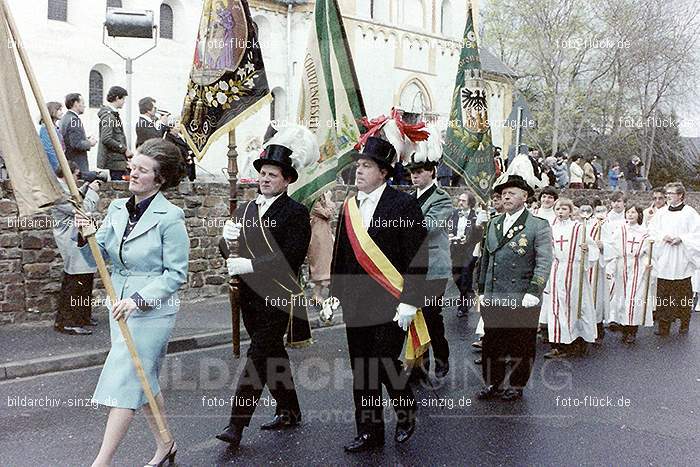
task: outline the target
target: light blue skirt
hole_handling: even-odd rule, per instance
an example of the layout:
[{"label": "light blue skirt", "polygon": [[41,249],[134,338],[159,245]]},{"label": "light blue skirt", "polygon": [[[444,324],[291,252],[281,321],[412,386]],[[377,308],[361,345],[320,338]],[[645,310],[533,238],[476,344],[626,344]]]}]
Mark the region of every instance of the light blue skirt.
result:
[{"label": "light blue skirt", "polygon": [[[148,403],[129,352],[116,320],[112,317],[110,311],[110,322],[111,348],[103,368],[92,399],[96,403],[111,407],[137,409]],[[137,310],[126,321],[154,396],[160,393],[160,389],[158,380],[163,359],[166,353],[167,347],[176,319],[176,314],[161,315],[157,313],[141,312]]]}]

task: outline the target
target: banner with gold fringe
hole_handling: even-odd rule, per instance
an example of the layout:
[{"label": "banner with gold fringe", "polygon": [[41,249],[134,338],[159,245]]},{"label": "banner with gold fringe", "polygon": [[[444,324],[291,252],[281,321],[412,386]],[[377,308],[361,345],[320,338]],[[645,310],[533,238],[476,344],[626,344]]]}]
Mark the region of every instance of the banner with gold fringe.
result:
[{"label": "banner with gold fringe", "polygon": [[193,65],[182,110],[181,122],[185,139],[199,160],[214,142],[272,100],[257,35],[246,0],[204,0],[194,54]]}]

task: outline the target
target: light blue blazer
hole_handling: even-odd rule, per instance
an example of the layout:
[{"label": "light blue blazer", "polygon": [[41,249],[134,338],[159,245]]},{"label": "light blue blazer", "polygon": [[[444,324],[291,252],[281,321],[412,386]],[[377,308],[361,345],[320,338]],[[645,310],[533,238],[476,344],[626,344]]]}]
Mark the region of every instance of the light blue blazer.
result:
[{"label": "light blue blazer", "polygon": [[[178,290],[187,280],[189,252],[189,241],[182,210],[168,201],[162,194],[158,193],[121,246],[122,239],[128,220],[127,199],[117,199],[110,204],[107,214],[95,236],[106,258],[112,265],[112,279],[117,299],[128,298],[137,293],[149,303],[150,309],[136,311],[126,320],[154,394],[159,394],[158,376],[179,307]],[[93,396],[93,400],[107,406],[137,409],[147,402],[117,323],[110,314],[110,329],[112,345]]]},{"label": "light blue blazer", "polygon": [[128,222],[127,199],[114,200],[110,205],[107,214],[96,235],[96,239],[108,261],[112,264],[112,279],[116,294],[119,299],[130,297],[136,292],[153,307],[144,313],[164,315],[177,313],[177,291],[187,280],[189,253],[189,238],[185,227],[184,214],[182,210],[168,201],[162,194],[158,193],[122,245],[122,237]]}]

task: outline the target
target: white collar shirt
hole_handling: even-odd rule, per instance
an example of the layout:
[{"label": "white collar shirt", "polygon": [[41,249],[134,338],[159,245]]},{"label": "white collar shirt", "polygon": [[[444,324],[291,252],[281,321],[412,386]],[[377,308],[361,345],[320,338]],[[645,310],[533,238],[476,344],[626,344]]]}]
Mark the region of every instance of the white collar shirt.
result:
[{"label": "white collar shirt", "polygon": [[359,204],[359,209],[362,216],[363,223],[366,230],[370,227],[377,205],[387,185],[384,183],[370,193],[358,192],[357,197]]},{"label": "white collar shirt", "polygon": [[506,213],[505,216],[503,226],[503,233],[505,234],[513,225],[517,219],[518,219],[525,209],[525,207],[522,207],[521,209],[516,212],[512,214],[510,214]]},{"label": "white collar shirt", "polygon": [[266,197],[260,193],[255,201],[258,206],[259,217],[262,218],[269,208],[283,193],[281,193],[273,197]]}]

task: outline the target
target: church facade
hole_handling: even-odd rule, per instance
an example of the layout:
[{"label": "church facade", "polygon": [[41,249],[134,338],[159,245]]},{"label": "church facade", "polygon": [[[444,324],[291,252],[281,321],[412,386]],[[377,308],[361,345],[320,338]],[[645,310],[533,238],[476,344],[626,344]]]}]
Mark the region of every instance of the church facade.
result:
[{"label": "church facade", "polygon": [[[138,116],[137,100],[148,95],[155,98],[160,109],[179,115],[191,66],[202,0],[42,0],[36,1],[8,0],[46,99],[61,102],[68,92],[80,92],[88,104],[83,119],[87,133],[97,136],[97,112],[110,85],[126,86],[125,62],[103,44],[103,27],[107,6],[152,10],[159,35],[156,48],[133,63],[131,119],[132,127]],[[391,107],[424,114],[424,119],[446,127],[467,10],[467,0],[338,0],[343,16],[367,113],[370,117],[388,113]],[[293,120],[296,114],[303,60],[313,15],[314,1],[249,0],[251,11],[258,32],[269,81],[273,94],[273,103],[260,111],[237,129],[237,144],[241,152],[253,138],[262,136],[270,119]],[[489,102],[489,116],[495,145],[505,148],[511,143],[511,131],[503,123],[511,111],[514,74],[482,46],[481,55]],[[223,178],[226,165],[227,140],[215,144],[200,164],[199,177]],[[107,37],[107,42],[124,56],[136,56],[152,44],[148,39],[116,39]],[[89,159],[94,167],[97,152],[93,149]]]}]

